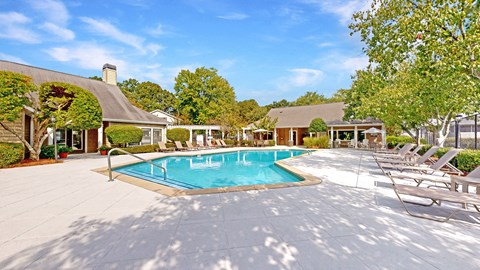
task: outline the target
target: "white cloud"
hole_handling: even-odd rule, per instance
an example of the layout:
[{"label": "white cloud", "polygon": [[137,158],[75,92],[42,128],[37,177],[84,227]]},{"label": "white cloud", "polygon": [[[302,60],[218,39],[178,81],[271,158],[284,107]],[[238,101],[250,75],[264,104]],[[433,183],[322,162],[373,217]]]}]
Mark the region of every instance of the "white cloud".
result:
[{"label": "white cloud", "polygon": [[229,69],[235,65],[237,61],[238,60],[232,59],[223,59],[218,61],[219,70],[223,70],[224,71]]},{"label": "white cloud", "polygon": [[108,37],[121,43],[128,45],[137,49],[143,54],[150,52],[156,54],[163,46],[156,44],[149,44],[144,47],[143,42],[144,42],[144,38],[128,33],[123,32],[109,22],[108,21],[98,20],[92,18],[86,17],[81,17],[80,19],[89,26],[92,33],[97,34]]},{"label": "white cloud", "polygon": [[369,58],[366,56],[361,56],[359,57],[353,57],[347,58],[342,61],[342,68],[345,70],[347,70],[353,73],[354,72],[357,70],[360,70],[366,68],[369,62]]},{"label": "white cloud", "polygon": [[340,22],[345,25],[350,21],[353,14],[354,13],[369,7],[371,3],[371,0],[352,0],[348,1],[336,0],[297,0],[306,4],[310,4],[318,7],[321,12],[325,12],[335,14],[340,18]]},{"label": "white cloud", "polygon": [[64,25],[68,22],[70,17],[67,9],[63,2],[54,0],[44,0],[40,1],[36,0],[32,0],[28,2],[31,6],[31,7],[38,11],[43,13],[47,20],[47,21],[52,22],[58,25]]},{"label": "white cloud", "polygon": [[0,13],[0,38],[9,39],[18,41],[26,43],[39,43],[40,41],[38,35],[31,30],[29,26],[31,20],[23,14],[15,12],[8,12],[4,13]]},{"label": "white cloud", "polygon": [[243,13],[231,13],[227,14],[218,16],[218,18],[228,20],[243,20],[248,18],[249,16]]},{"label": "white cloud", "polygon": [[162,24],[158,24],[157,27],[148,29],[147,32],[149,34],[154,37],[157,37],[162,36],[166,34],[166,32],[163,25]]},{"label": "white cloud", "polygon": [[106,48],[103,48],[99,45],[95,43],[79,43],[74,46],[70,47],[56,47],[46,51],[51,57],[58,61],[63,62],[72,63],[76,66],[86,69],[95,70],[100,70],[105,63],[110,63],[116,65],[117,69],[120,74],[125,74],[126,72],[127,65],[125,61],[120,59],[110,50]]},{"label": "white cloud", "polygon": [[323,71],[315,69],[299,68],[295,68],[297,69],[292,69],[288,70],[292,73],[288,80],[291,86],[298,87],[300,87],[312,85],[320,83],[323,79],[324,75]]},{"label": "white cloud", "polygon": [[75,38],[75,33],[72,31],[66,28],[61,27],[55,24],[49,22],[42,24],[41,29],[42,29],[53,34],[57,36],[63,40],[67,41],[72,40]]},{"label": "white cloud", "polygon": [[28,66],[28,62],[27,62],[22,59],[18,57],[6,54],[0,53],[0,59],[7,61],[19,63],[23,64],[27,64]]}]

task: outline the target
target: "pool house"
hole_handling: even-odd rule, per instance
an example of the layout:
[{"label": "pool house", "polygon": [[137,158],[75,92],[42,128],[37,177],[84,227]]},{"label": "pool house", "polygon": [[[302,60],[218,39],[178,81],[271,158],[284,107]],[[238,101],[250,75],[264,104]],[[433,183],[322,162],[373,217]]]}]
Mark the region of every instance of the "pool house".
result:
[{"label": "pool house", "polygon": [[[273,138],[276,145],[291,145],[289,146],[303,145],[303,138],[314,136],[314,134],[309,133],[308,129],[312,120],[316,118],[322,118],[327,125],[327,134],[332,142],[338,142],[337,145],[341,147],[348,147],[348,143],[354,140],[354,147],[359,147],[359,143],[367,138],[369,142],[382,142],[385,146],[385,127],[383,122],[372,119],[343,121],[344,111],[346,105],[342,102],[330,103],[314,105],[277,108],[271,109],[267,115],[273,119],[277,118],[278,121],[273,132]],[[371,128],[375,128],[382,131],[379,133],[364,133]]]}]

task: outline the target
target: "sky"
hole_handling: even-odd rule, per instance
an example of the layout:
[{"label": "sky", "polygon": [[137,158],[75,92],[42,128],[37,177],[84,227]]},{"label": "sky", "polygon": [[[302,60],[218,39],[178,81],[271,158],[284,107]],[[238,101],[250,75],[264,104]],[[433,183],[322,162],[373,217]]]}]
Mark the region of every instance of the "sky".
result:
[{"label": "sky", "polygon": [[199,67],[216,68],[220,76],[224,77],[235,90],[237,100],[255,99],[259,104],[264,105],[283,99],[294,100],[308,91],[315,91],[329,98],[336,90],[351,87],[351,75],[368,64],[368,59],[362,50],[362,44],[358,34],[351,36],[348,25],[354,12],[369,7],[368,0],[146,0],[111,0],[93,1],[71,0],[0,0],[0,59],[86,77],[101,76],[101,68],[106,63],[117,65],[118,82],[131,78],[158,83],[164,89],[174,92],[175,78],[182,69],[194,70]]}]

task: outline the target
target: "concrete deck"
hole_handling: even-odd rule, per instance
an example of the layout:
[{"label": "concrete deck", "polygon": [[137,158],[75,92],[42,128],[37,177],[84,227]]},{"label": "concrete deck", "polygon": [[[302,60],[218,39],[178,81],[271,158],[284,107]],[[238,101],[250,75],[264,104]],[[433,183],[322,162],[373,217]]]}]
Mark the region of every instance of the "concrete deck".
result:
[{"label": "concrete deck", "polygon": [[[321,150],[311,155],[288,161],[291,166],[324,179],[321,185],[277,189],[179,197],[167,197],[121,181],[107,182],[107,177],[90,170],[106,165],[106,159],[97,155],[78,158],[72,157],[62,164],[0,170],[0,269],[478,269],[480,265],[480,215],[465,211],[447,224],[410,217],[404,211],[390,186],[388,178],[384,177],[373,161],[369,152],[347,149]],[[445,206],[426,209],[418,207],[418,211],[444,215]],[[119,156],[114,158],[113,164],[131,161],[131,157]],[[142,155],[149,159],[163,154],[154,153]]]}]

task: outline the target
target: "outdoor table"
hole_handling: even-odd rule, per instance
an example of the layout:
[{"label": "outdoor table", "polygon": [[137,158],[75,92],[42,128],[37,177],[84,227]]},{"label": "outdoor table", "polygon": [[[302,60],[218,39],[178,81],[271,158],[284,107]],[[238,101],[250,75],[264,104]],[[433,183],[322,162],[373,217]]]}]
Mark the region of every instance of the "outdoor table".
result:
[{"label": "outdoor table", "polygon": [[462,184],[462,192],[464,192],[468,193],[469,184],[476,187],[476,193],[480,195],[480,178],[458,176],[452,175],[451,178],[451,189],[452,191],[456,191],[456,184],[458,183]]}]

